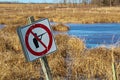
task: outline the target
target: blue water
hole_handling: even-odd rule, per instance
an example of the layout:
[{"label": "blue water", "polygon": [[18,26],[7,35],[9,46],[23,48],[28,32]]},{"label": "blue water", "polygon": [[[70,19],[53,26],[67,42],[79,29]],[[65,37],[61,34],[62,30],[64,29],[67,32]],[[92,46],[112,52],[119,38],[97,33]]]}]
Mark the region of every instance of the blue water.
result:
[{"label": "blue water", "polygon": [[0,25],[0,29],[6,26],[4,25]]},{"label": "blue water", "polygon": [[114,23],[110,24],[67,24],[70,28],[70,30],[68,32],[69,35],[76,36],[82,39],[83,39],[86,44],[87,49],[88,48],[92,48],[97,47],[102,45],[106,45],[107,46],[112,45],[119,41],[120,41],[120,24]]}]

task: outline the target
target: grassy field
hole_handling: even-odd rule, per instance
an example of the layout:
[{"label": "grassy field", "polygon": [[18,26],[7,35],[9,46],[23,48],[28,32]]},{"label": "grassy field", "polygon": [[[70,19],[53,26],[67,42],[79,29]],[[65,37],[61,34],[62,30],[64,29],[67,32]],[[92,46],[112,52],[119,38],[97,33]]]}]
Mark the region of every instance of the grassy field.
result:
[{"label": "grassy field", "polygon": [[[49,4],[0,4],[0,24],[5,24],[4,28],[0,29],[0,80],[39,80],[40,77],[44,77],[39,60],[37,60],[33,62],[26,62],[25,59],[20,43],[19,39],[16,32],[16,28],[27,24],[27,18],[30,16],[34,16],[36,20],[42,18],[49,18],[50,21],[65,23],[95,23],[120,23],[120,7],[93,7],[95,6],[85,7],[81,5],[79,8],[60,8],[56,6],[56,4],[53,5]],[[56,35],[55,34],[55,38],[58,49],[55,53],[52,54],[47,56],[51,71],[52,71],[52,75],[54,80],[66,80],[64,79],[71,80],[93,80],[97,79],[104,80],[113,80],[112,75],[112,62],[114,61],[115,65],[115,68],[118,80],[120,79],[120,48],[118,47],[107,48],[103,47],[91,49],[87,49],[84,44],[82,40],[76,37],[72,37],[68,35],[60,34]]]}]

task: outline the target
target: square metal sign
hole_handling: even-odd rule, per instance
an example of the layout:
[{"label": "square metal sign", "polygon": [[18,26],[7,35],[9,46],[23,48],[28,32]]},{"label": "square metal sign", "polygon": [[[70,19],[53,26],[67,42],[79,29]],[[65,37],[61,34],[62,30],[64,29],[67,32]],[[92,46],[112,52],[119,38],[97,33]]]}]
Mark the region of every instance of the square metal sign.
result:
[{"label": "square metal sign", "polygon": [[17,30],[18,35],[20,39],[21,44],[26,58],[28,61],[31,61],[44,56],[57,50],[57,49],[54,38],[52,32],[49,21],[48,19],[44,19],[36,21],[34,23],[27,25],[23,27],[19,27]]}]

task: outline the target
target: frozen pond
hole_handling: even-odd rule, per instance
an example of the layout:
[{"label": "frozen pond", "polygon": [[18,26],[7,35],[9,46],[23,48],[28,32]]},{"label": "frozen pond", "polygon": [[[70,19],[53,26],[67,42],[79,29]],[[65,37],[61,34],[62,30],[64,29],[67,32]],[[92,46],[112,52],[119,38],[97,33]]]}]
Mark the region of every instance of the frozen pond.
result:
[{"label": "frozen pond", "polygon": [[86,44],[87,48],[92,48],[97,47],[101,45],[109,46],[110,45],[114,44],[119,41],[120,41],[120,24],[114,23],[110,24],[66,24],[70,26],[70,30],[68,32],[69,35],[76,36],[82,39],[84,39],[84,40]]}]

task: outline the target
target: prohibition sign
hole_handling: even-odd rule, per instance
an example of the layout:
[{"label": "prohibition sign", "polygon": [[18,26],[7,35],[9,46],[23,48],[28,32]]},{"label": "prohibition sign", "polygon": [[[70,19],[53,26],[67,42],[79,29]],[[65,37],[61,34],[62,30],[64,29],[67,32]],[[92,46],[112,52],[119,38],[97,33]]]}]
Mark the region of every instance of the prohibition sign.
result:
[{"label": "prohibition sign", "polygon": [[[36,25],[32,25],[27,31],[25,37],[25,43],[27,48],[33,55],[37,56],[41,56],[47,53],[50,49],[52,45],[53,40],[52,39],[52,34],[48,27],[42,24],[34,24]],[[35,34],[32,30],[36,28],[42,28],[48,33],[49,41],[48,45],[46,45],[41,41],[37,35],[35,35]],[[33,50],[30,46],[29,41],[28,43],[29,35],[32,34],[36,39],[36,40],[46,49],[40,52],[37,52]]]}]

